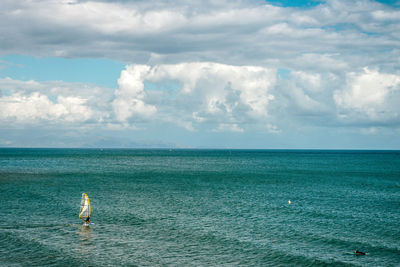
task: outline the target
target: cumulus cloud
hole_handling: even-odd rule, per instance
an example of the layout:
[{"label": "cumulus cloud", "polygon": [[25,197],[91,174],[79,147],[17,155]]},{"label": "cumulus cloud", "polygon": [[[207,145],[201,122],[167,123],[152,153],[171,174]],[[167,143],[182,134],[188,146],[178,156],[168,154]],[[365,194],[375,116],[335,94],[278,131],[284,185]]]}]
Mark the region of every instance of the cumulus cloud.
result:
[{"label": "cumulus cloud", "polygon": [[132,116],[134,120],[135,119],[144,117],[146,118],[151,117],[158,109],[153,105],[146,104],[144,101],[146,97],[143,80],[148,73],[150,68],[149,66],[141,65],[133,65],[127,67],[127,69],[122,71],[119,79],[118,80],[118,89],[115,93],[116,97],[113,103],[113,108],[116,115],[116,119],[121,122],[125,121]]},{"label": "cumulus cloud", "polygon": [[350,121],[359,120],[364,123],[367,120],[377,122],[385,123],[389,121],[395,121],[400,124],[400,105],[400,75],[381,73],[376,70],[371,70],[365,67],[361,73],[356,73],[352,72],[347,74],[347,86],[341,90],[334,91],[334,99],[339,109],[340,117],[343,121]]},{"label": "cumulus cloud", "polygon": [[107,116],[103,109],[105,103],[101,96],[95,94],[102,90],[96,87],[90,87],[84,84],[77,84],[61,82],[50,82],[22,81],[6,78],[0,80],[0,86],[1,90],[0,99],[0,121],[7,123],[13,122],[10,126],[14,125],[42,123],[69,124],[99,122],[103,120]]},{"label": "cumulus cloud", "polygon": [[399,125],[400,78],[398,74],[384,73],[374,69],[366,68],[358,72],[349,72],[342,75],[331,72],[309,72],[298,70],[289,70],[286,78],[281,78],[277,69],[252,66],[236,66],[210,62],[188,62],[186,63],[151,65],[135,64],[129,65],[121,72],[117,89],[106,89],[84,84],[57,82],[18,81],[8,78],[0,79],[1,94],[0,99],[0,120],[4,123],[31,124],[38,123],[79,125],[90,124],[111,129],[122,129],[128,127],[144,129],[152,125],[172,124],[189,131],[230,132],[243,132],[257,128],[267,132],[278,134],[290,124],[317,125],[362,125],[387,127]]},{"label": "cumulus cloud", "polygon": [[67,122],[85,121],[91,118],[92,112],[90,108],[85,105],[86,100],[76,97],[65,97],[59,96],[56,103],[53,103],[48,97],[36,92],[26,96],[18,94],[14,94],[10,96],[5,96],[0,98],[0,119],[13,119],[17,122],[26,122],[31,123],[36,121],[45,120],[53,121],[54,120],[63,120]]},{"label": "cumulus cloud", "polygon": [[0,118],[3,122],[12,121],[19,123],[50,123],[62,125],[66,123],[78,125],[83,122],[113,127],[146,125],[161,123],[171,123],[179,127],[192,131],[206,128],[210,131],[223,131],[242,132],[247,124],[262,125],[271,124],[268,108],[274,97],[270,92],[276,84],[276,70],[252,66],[237,66],[208,62],[192,62],[176,64],[146,65],[135,64],[129,65],[121,73],[118,83],[118,88],[107,93],[105,89],[82,84],[59,82],[20,81],[8,78],[0,79],[1,94]]},{"label": "cumulus cloud", "polygon": [[[129,65],[122,73],[118,82],[119,88],[116,92],[113,107],[117,120],[122,122],[139,117],[145,117],[165,121],[171,121],[193,131],[193,125],[207,123],[215,124],[218,130],[229,129],[233,131],[238,131],[242,129],[237,125],[257,121],[268,120],[268,105],[275,97],[268,92],[275,85],[276,75],[274,70],[260,67],[248,66],[236,66],[207,62],[194,62],[175,64],[150,66],[146,65]],[[159,84],[158,90],[144,91],[145,83]],[[173,81],[174,86],[170,91],[166,90],[165,81]]]}]

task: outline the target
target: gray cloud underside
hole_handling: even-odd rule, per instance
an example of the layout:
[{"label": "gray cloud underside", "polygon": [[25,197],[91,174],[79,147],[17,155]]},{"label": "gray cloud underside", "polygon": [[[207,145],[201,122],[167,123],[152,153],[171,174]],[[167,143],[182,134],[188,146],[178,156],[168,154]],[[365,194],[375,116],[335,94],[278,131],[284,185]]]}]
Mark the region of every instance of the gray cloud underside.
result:
[{"label": "gray cloud underside", "polygon": [[[104,57],[138,63],[174,63],[184,61],[208,61],[238,65],[259,65],[266,66],[315,68],[315,60],[324,61],[329,60],[349,69],[361,66],[379,65],[388,70],[393,70],[398,64],[398,59],[400,43],[400,10],[369,1],[356,1],[352,2],[336,0],[326,2],[310,9],[285,8],[269,5],[262,1],[201,1],[202,4],[184,1],[124,1],[120,2],[72,1],[14,1],[4,0],[2,5],[0,20],[1,43],[0,54],[27,54],[37,56],[92,57]],[[330,70],[335,70],[336,66],[321,66]]]}]

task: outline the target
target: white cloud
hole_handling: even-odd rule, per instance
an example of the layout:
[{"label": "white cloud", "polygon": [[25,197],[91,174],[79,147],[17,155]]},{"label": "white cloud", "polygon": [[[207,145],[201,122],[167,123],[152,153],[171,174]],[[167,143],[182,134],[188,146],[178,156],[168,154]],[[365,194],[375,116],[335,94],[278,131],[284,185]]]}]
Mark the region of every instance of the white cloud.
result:
[{"label": "white cloud", "polygon": [[8,78],[0,79],[1,94],[0,119],[4,124],[13,121],[20,124],[50,123],[62,125],[71,124],[78,125],[86,123],[103,127],[140,129],[144,130],[151,125],[173,124],[189,131],[210,131],[245,132],[255,127],[271,133],[280,133],[286,129],[285,124],[334,125],[365,124],[369,127],[385,127],[399,124],[400,76],[396,74],[383,73],[367,68],[360,72],[351,72],[341,75],[322,71],[318,73],[292,69],[286,79],[277,79],[277,70],[252,66],[235,66],[210,62],[192,62],[190,63],[150,65],[135,64],[127,66],[118,79],[118,88],[114,91],[83,84],[56,82],[19,81]]},{"label": "white cloud", "polygon": [[[268,107],[274,100],[274,95],[270,93],[276,83],[276,70],[252,66],[237,66],[208,62],[193,62],[179,64],[143,65],[135,64],[127,66],[121,73],[118,83],[118,88],[107,93],[104,89],[83,84],[56,82],[21,81],[8,78],[0,79],[0,87],[3,92],[0,96],[1,108],[0,119],[4,122],[15,121],[19,123],[36,124],[34,123],[71,124],[78,125],[85,122],[104,126],[111,125],[115,128],[118,124],[125,128],[133,126],[139,129],[143,129],[152,124],[170,123],[190,131],[203,130],[232,131],[241,132],[249,125],[266,125],[271,118],[268,112]],[[157,86],[154,90],[150,88],[152,84]]]},{"label": "white cloud", "polygon": [[4,96],[0,98],[0,120],[8,120],[12,119],[16,122],[23,122],[29,124],[43,120],[50,121],[81,122],[89,120],[92,116],[92,112],[90,107],[86,106],[85,100],[78,97],[65,97],[59,96],[56,103],[52,102],[47,96],[43,95],[38,92],[35,92],[29,95],[14,94],[9,96]]},{"label": "white cloud", "polygon": [[143,65],[131,65],[121,72],[121,76],[118,80],[118,88],[115,94],[115,98],[113,102],[113,109],[116,115],[116,119],[121,122],[125,121],[129,118],[137,119],[148,118],[155,114],[157,110],[155,106],[146,104],[143,100],[146,98],[146,94],[144,90],[144,86],[143,79],[148,73],[151,67]]},{"label": "white cloud", "polygon": [[102,110],[106,101],[102,97],[106,93],[95,95],[101,91],[100,88],[90,86],[82,84],[59,82],[48,82],[26,81],[15,80],[8,78],[0,79],[0,86],[2,94],[0,94],[0,121],[7,123],[12,122],[18,124],[34,124],[46,122],[59,124],[70,123],[98,122],[103,120],[107,116]]},{"label": "white cloud", "polygon": [[66,121],[72,122],[79,121],[86,121],[92,118],[93,114],[93,112],[90,107],[86,104],[87,100],[77,97],[72,96],[66,97],[59,96],[57,99],[57,105],[61,105],[63,110],[64,116]]},{"label": "white cloud", "polygon": [[332,90],[343,85],[343,81],[342,77],[330,72],[323,70],[316,72],[311,72],[299,70],[289,70],[288,74],[280,78],[275,90],[273,92],[276,97],[274,108],[271,114],[275,119],[275,123],[281,130],[284,129],[289,125],[325,125],[327,121],[331,121],[335,116],[335,108],[332,97]]},{"label": "white cloud", "polygon": [[400,21],[400,11],[390,11],[378,10],[373,12],[372,11],[372,16],[377,19],[380,20],[391,20]]},{"label": "white cloud", "polygon": [[[211,123],[224,125],[228,123],[232,126],[219,128],[237,131],[241,128],[237,125],[268,120],[268,105],[275,97],[268,92],[276,83],[276,71],[264,68],[251,66],[236,66],[207,62],[195,62],[193,63],[183,63],[172,65],[157,65],[153,66],[141,65],[129,65],[122,73],[118,82],[119,86],[113,105],[114,111],[118,120],[125,121],[140,116],[163,121],[172,121],[178,125],[184,125],[185,128],[190,129],[202,123]],[[158,92],[144,91],[145,82],[161,84],[161,88]],[[165,81],[175,81],[176,85],[171,92],[167,92],[163,86]]]},{"label": "white cloud", "polygon": [[296,70],[298,71],[293,71],[292,70],[291,75],[298,84],[302,87],[309,91],[319,91],[322,89],[321,86],[321,75],[318,73],[309,73],[302,71],[300,71]]},{"label": "white cloud", "polygon": [[[344,89],[334,91],[334,99],[339,109],[342,114],[342,118],[346,120],[362,119],[366,118],[373,121],[380,121],[384,122],[388,120],[400,120],[399,114],[400,112],[400,75],[381,73],[376,70],[371,70],[365,67],[361,73],[356,73],[352,72],[347,75],[347,85]],[[350,118],[348,116],[354,112],[358,113],[360,115]]]},{"label": "white cloud", "polygon": [[219,124],[217,128],[212,130],[214,132],[243,132],[245,131],[236,124],[227,124],[221,123],[223,124]]}]

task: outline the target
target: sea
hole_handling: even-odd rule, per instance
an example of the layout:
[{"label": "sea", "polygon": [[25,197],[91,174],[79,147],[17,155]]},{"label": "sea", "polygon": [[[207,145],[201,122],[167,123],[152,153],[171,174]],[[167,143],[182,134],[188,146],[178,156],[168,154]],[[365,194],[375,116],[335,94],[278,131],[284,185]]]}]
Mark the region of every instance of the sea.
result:
[{"label": "sea", "polygon": [[[400,266],[400,151],[300,150],[272,150],[108,149],[34,149],[0,148],[0,266]],[[82,193],[87,193],[91,203],[91,226],[86,227],[78,217]],[[353,250],[365,251],[366,255],[355,256]]]}]

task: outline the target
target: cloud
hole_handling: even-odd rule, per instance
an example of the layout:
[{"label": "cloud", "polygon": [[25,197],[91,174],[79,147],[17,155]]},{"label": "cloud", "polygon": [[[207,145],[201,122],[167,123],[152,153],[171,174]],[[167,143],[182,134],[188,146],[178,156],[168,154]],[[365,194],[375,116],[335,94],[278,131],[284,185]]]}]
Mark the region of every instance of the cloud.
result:
[{"label": "cloud", "polygon": [[103,108],[105,103],[100,103],[104,100],[100,97],[92,94],[100,91],[100,88],[92,87],[82,84],[59,82],[48,82],[22,81],[6,78],[0,80],[0,88],[2,88],[0,96],[0,121],[7,124],[11,127],[14,125],[32,125],[40,123],[49,124],[77,124],[99,122],[103,120],[105,115]]},{"label": "cloud", "polygon": [[[129,65],[122,73],[118,82],[119,88],[116,92],[113,106],[117,119],[122,122],[139,117],[155,120],[170,121],[189,130],[194,130],[194,126],[207,123],[216,125],[217,130],[229,129],[233,131],[239,131],[241,125],[268,119],[268,105],[275,97],[268,92],[276,83],[276,71],[260,67],[248,66],[235,66],[209,62],[194,62],[188,63],[149,66],[145,65]],[[144,90],[146,84],[159,84],[158,90]],[[174,85],[172,89],[168,91],[166,85],[168,81],[172,81]],[[231,127],[225,127],[228,123]]]},{"label": "cloud", "polygon": [[[171,125],[189,133],[204,132],[215,134],[233,132],[237,135],[252,133],[269,133],[278,136],[301,128],[340,128],[378,135],[381,131],[399,128],[399,92],[400,36],[399,9],[370,0],[358,0],[350,3],[344,0],[328,0],[314,6],[305,8],[274,6],[265,1],[242,0],[226,1],[98,1],[62,0],[21,1],[3,0],[0,12],[0,55],[19,54],[38,57],[89,58],[105,58],[127,62],[127,67],[121,73],[116,89],[103,88],[84,83],[68,83],[60,81],[22,81],[3,77],[0,81],[0,125],[56,125],[60,127],[97,127],[113,131],[144,131],[150,128],[156,133]],[[8,67],[7,63],[0,61],[0,70]],[[286,75],[279,75],[279,70],[286,70]]]},{"label": "cloud", "polygon": [[[76,146],[95,146],[103,142],[118,147],[118,136],[124,140],[122,146],[141,145],[133,140],[140,137],[148,145],[172,128],[179,132],[195,133],[246,135],[254,133],[278,136],[286,136],[295,133],[299,134],[307,128],[324,127],[328,129],[359,129],[359,134],[379,136],[392,128],[397,133],[400,123],[399,111],[400,95],[400,76],[395,73],[385,73],[376,69],[368,68],[339,75],[322,71],[318,73],[298,70],[289,70],[287,75],[283,80],[276,69],[251,66],[236,66],[210,62],[186,62],[188,63],[150,65],[136,64],[128,65],[121,73],[116,89],[99,88],[88,84],[57,82],[19,81],[8,78],[0,79],[0,127],[12,131],[21,127],[36,130],[35,138],[26,144],[32,145],[45,140],[38,132],[49,131],[44,136],[51,138],[54,146],[65,146],[67,140]],[[4,146],[17,144],[8,136],[3,136],[0,140]],[[168,138],[164,141],[170,144],[179,142]],[[86,140],[79,140],[80,134],[87,136]],[[99,131],[104,133],[98,136]]]},{"label": "cloud", "polygon": [[269,120],[268,106],[275,98],[270,92],[276,83],[276,70],[252,66],[237,66],[208,62],[192,62],[176,64],[146,65],[135,64],[129,65],[121,73],[118,83],[118,88],[114,90],[102,88],[76,83],[54,82],[21,81],[8,78],[0,79],[1,95],[0,120],[5,122],[14,120],[19,123],[30,124],[34,123],[71,124],[79,125],[85,123],[114,127],[123,126],[146,127],[150,124],[171,123],[190,131],[195,131],[205,128],[218,131],[243,131],[243,127],[250,124],[266,124]]},{"label": "cloud", "polygon": [[339,74],[322,70],[318,73],[299,70],[288,70],[286,78],[282,79],[276,69],[253,66],[236,66],[210,62],[186,62],[188,63],[151,65],[136,64],[128,65],[121,73],[116,89],[101,88],[87,84],[56,82],[19,81],[8,78],[0,79],[1,94],[0,119],[4,123],[14,122],[18,124],[44,124],[77,126],[90,125],[111,129],[146,129],[153,125],[171,124],[189,131],[240,132],[252,131],[256,129],[272,133],[281,133],[290,125],[342,126],[355,125],[368,125],[368,127],[395,127],[399,124],[400,76],[394,73],[384,73],[367,67],[357,72],[350,72]]},{"label": "cloud", "polygon": [[128,118],[133,117],[133,119],[139,118],[139,119],[143,117],[146,118],[150,117],[156,113],[157,109],[154,105],[147,104],[143,101],[146,97],[146,93],[144,90],[144,85],[143,81],[144,77],[148,74],[150,67],[143,65],[131,65],[121,72],[121,76],[118,80],[118,89],[115,93],[115,98],[112,104],[116,117],[117,121],[123,122],[127,120]]},{"label": "cloud", "polygon": [[400,125],[400,105],[400,75],[381,73],[376,70],[371,70],[365,67],[361,73],[356,73],[352,72],[347,74],[347,86],[341,90],[336,90],[334,93],[334,100],[338,107],[340,114],[340,118],[344,121],[353,121],[358,120],[362,122],[369,121],[380,123],[395,122]]},{"label": "cloud", "polygon": [[36,121],[45,120],[49,121],[60,120],[67,122],[83,122],[89,120],[92,116],[92,112],[90,108],[85,105],[86,100],[76,97],[65,97],[59,96],[54,104],[48,97],[36,92],[26,96],[18,94],[14,94],[10,96],[5,96],[1,98],[0,119],[13,119],[17,122],[31,123]]},{"label": "cloud", "polygon": [[390,11],[378,10],[373,12],[372,11],[372,15],[375,19],[379,20],[388,21],[400,21],[400,11]]},{"label": "cloud", "polygon": [[183,62],[209,61],[232,65],[251,65],[267,67],[304,68],[315,70],[321,67],[326,69],[335,68],[338,72],[356,67],[375,65],[379,62],[385,61],[386,67],[394,70],[398,63],[390,54],[400,46],[399,36],[400,28],[397,17],[398,10],[373,1],[361,0],[352,2],[337,0],[330,0],[309,8],[280,7],[271,5],[264,1],[202,1],[201,3],[182,1],[56,1],[49,0],[35,1],[17,1],[6,0],[1,2],[0,31],[2,36],[0,50],[0,54],[24,54],[37,56],[86,57],[105,57],[126,62],[146,64],[173,64]]},{"label": "cloud", "polygon": [[218,127],[218,128],[212,130],[212,131],[217,132],[243,132],[245,131],[236,124],[220,124]]}]

